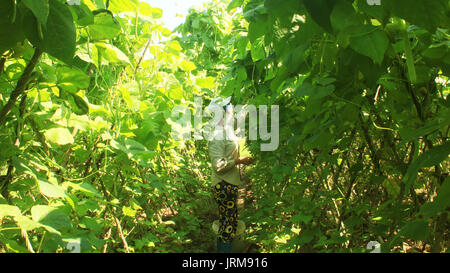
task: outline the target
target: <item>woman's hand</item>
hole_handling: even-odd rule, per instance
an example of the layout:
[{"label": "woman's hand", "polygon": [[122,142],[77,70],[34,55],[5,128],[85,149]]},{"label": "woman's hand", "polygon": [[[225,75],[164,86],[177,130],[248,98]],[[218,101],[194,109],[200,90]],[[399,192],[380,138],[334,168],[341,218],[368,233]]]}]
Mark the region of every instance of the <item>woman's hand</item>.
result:
[{"label": "woman's hand", "polygon": [[248,165],[252,163],[253,163],[254,159],[250,157],[241,157],[236,159],[236,164],[239,164]]}]

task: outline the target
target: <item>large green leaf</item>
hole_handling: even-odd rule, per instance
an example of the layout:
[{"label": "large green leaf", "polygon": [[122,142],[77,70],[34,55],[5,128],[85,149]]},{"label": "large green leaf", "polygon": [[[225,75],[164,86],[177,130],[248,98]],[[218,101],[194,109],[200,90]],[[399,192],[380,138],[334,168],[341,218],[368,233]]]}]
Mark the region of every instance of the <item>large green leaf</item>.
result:
[{"label": "large green leaf", "polygon": [[121,27],[110,13],[102,12],[103,13],[96,14],[94,18],[94,24],[88,25],[88,31],[89,35],[92,40],[107,40],[115,38],[121,31]]},{"label": "large green leaf", "polygon": [[139,5],[139,12],[140,18],[145,19],[143,20],[151,21],[152,18],[157,19],[161,18],[163,15],[163,10],[159,8],[151,7],[148,3],[142,2],[140,2]]},{"label": "large green leaf", "polygon": [[422,220],[417,220],[409,223],[404,226],[400,231],[398,235],[404,237],[415,240],[422,240],[426,239],[429,234],[430,230],[428,224],[425,220],[421,219]]},{"label": "large green leaf", "polygon": [[350,47],[359,53],[366,56],[371,58],[376,64],[381,64],[384,58],[384,55],[388,47],[389,40],[385,33],[377,27],[370,25],[363,25],[352,31],[350,38]]},{"label": "large green leaf", "polygon": [[83,192],[87,194],[88,196],[92,196],[101,197],[101,194],[90,184],[86,182],[78,183],[69,182],[65,182],[65,186],[66,185],[72,188],[73,190]]},{"label": "large green leaf", "polygon": [[72,135],[67,128],[53,128],[46,130],[44,133],[46,139],[52,143],[60,145],[71,144],[74,142],[73,136]]},{"label": "large green leaf", "polygon": [[49,0],[22,0],[22,2],[25,6],[31,10],[37,19],[37,20],[41,25],[45,26],[47,22],[47,20],[49,13],[50,8],[49,5]]},{"label": "large green leaf", "polygon": [[76,16],[76,23],[81,26],[85,26],[89,25],[94,24],[94,16],[91,10],[82,2],[81,1],[80,5],[73,5],[69,8],[73,9]]},{"label": "large green leaf", "polygon": [[89,76],[82,71],[76,68],[71,68],[66,66],[62,66],[57,68],[56,72],[57,80],[58,85],[62,88],[67,90],[71,92],[76,92],[80,89],[85,89],[89,87],[90,80]]},{"label": "large green leaf", "polygon": [[117,13],[128,11],[135,11],[139,4],[139,1],[137,0],[111,0],[110,2],[109,9],[113,12],[119,14]]},{"label": "large green leaf", "polygon": [[228,6],[227,5],[227,10],[230,11],[236,8],[241,7],[244,2],[244,0],[232,0]]},{"label": "large green leaf", "polygon": [[215,86],[215,79],[212,77],[209,76],[205,78],[200,78],[196,79],[195,83],[202,88],[211,89],[213,89]]},{"label": "large green leaf", "polygon": [[0,219],[6,216],[20,216],[21,214],[20,210],[18,207],[10,205],[4,204],[0,204]]},{"label": "large green leaf", "polygon": [[[110,44],[104,43],[95,43],[95,47],[97,50],[97,54],[101,54],[101,57],[108,61],[110,63],[117,63],[130,64],[130,61],[128,57],[118,48]],[[95,61],[96,57],[94,57]]]},{"label": "large green leaf", "polygon": [[377,19],[381,22],[385,22],[387,20],[388,16],[387,5],[383,5],[386,3],[384,3],[381,5],[369,5],[368,0],[357,0],[357,6],[359,10]]},{"label": "large green leaf", "polygon": [[77,94],[75,93],[68,92],[69,94],[68,98],[67,98],[71,106],[71,109],[75,114],[80,115],[85,115],[89,113],[89,107],[86,101]]},{"label": "large green leaf", "polygon": [[435,166],[443,161],[448,159],[450,152],[450,141],[448,141],[441,145],[433,147],[433,148],[428,150],[413,160],[409,167],[404,177],[403,176],[403,181],[405,184],[405,193],[409,192],[409,189],[415,180],[417,176],[417,172],[422,168]]},{"label": "large green leaf", "polygon": [[47,226],[53,228],[48,231],[52,232],[56,231],[67,230],[71,228],[71,222],[68,216],[59,209],[57,208],[45,205],[36,205],[31,208],[31,213],[33,221],[37,222],[41,224],[45,227]]},{"label": "large green leaf", "polygon": [[409,141],[417,139],[421,137],[432,133],[446,126],[450,123],[450,119],[449,113],[450,115],[450,110],[448,110],[441,112],[443,113],[447,112],[449,114],[445,115],[442,115],[439,117],[429,121],[419,128],[415,128],[403,127],[399,128],[399,133],[403,140],[402,142],[405,143]]},{"label": "large green leaf", "polygon": [[309,82],[305,82],[296,89],[295,94],[296,96],[301,98],[302,97],[307,96],[311,98],[312,99],[319,99],[327,96],[331,94],[335,89],[334,85],[321,86],[317,85],[313,85]]},{"label": "large green leaf", "polygon": [[67,6],[55,0],[49,0],[49,13],[46,25],[44,26],[39,23],[34,15],[30,12],[25,15],[24,20],[24,28],[25,34],[29,41],[35,46],[46,52],[54,57],[59,59],[67,63],[71,63],[75,52],[76,31],[71,12]]},{"label": "large green leaf", "polygon": [[119,87],[119,91],[123,99],[126,103],[130,109],[132,109],[136,111],[139,110],[140,104],[140,98],[139,93],[140,95],[140,89],[139,85],[135,82],[130,82]]},{"label": "large green leaf", "polygon": [[20,215],[22,216],[18,216],[14,217],[14,219],[16,223],[20,228],[25,230],[27,231],[35,229],[41,227],[42,225],[30,219],[29,217]]},{"label": "large green leaf", "polygon": [[248,29],[248,34],[247,36],[249,40],[252,44],[254,43],[256,39],[262,36],[267,32],[267,28],[268,16],[266,15],[261,15],[254,21],[250,22]]},{"label": "large green leaf", "polygon": [[332,32],[332,28],[330,20],[330,16],[334,7],[336,0],[303,0],[305,6],[311,16],[315,22],[329,32]]},{"label": "large green leaf", "polygon": [[253,62],[256,62],[265,58],[266,56],[264,45],[264,37],[259,37],[251,46],[251,55]]},{"label": "large green leaf", "polygon": [[289,20],[291,19],[291,15],[296,13],[298,10],[300,6],[302,1],[294,0],[283,0],[282,4],[281,5],[279,0],[264,0],[264,5],[268,13],[274,14],[275,15],[281,20]]},{"label": "large green leaf", "polygon": [[157,155],[157,153],[152,151],[148,150],[146,146],[134,140],[130,139],[127,139],[123,141],[111,141],[111,147],[118,149],[125,153],[128,157],[130,159],[135,161],[139,164],[145,167],[151,166],[149,163],[153,157]]},{"label": "large green leaf", "polygon": [[169,97],[176,100],[180,100],[183,96],[183,90],[181,86],[179,86],[169,89]]},{"label": "large green leaf", "polygon": [[190,72],[196,69],[197,68],[195,64],[193,62],[184,60],[179,64],[180,68],[187,72]]},{"label": "large green leaf", "polygon": [[437,27],[448,27],[450,22],[446,11],[448,11],[448,0],[434,0],[430,1],[422,0],[410,0],[406,1],[402,0],[390,0],[383,4],[389,7],[393,14],[405,19],[409,22],[415,25],[422,27],[426,29],[432,33],[434,33]]},{"label": "large green leaf", "polygon": [[9,49],[14,47],[17,43],[23,41],[25,37],[22,28],[22,22],[21,17],[20,10],[15,7],[14,0],[3,0],[0,4],[0,55],[5,51]]},{"label": "large green leaf", "polygon": [[334,30],[338,31],[342,31],[348,28],[360,25],[362,24],[362,19],[361,21],[350,2],[343,0],[339,0],[336,4],[330,16],[331,24]]},{"label": "large green leaf", "polygon": [[433,201],[434,202],[425,203],[420,209],[420,210],[419,214],[423,215],[428,218],[429,217],[436,215],[442,212],[446,211],[447,208],[450,207],[450,176],[448,176],[439,188],[438,193],[436,197]]},{"label": "large green leaf", "polygon": [[58,185],[50,183],[50,182],[42,180],[43,179],[38,179],[38,183],[40,192],[44,195],[48,197],[53,198],[67,197],[67,195],[62,187]]}]

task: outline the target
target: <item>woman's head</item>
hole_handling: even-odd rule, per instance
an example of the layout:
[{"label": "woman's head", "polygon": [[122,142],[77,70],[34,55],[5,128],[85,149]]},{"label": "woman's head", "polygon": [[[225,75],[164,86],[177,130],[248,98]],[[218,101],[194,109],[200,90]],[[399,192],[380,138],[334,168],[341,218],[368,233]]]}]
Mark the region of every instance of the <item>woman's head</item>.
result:
[{"label": "woman's head", "polygon": [[208,108],[210,111],[210,112],[214,112],[218,111],[219,108],[221,108],[226,111],[228,110],[225,108],[230,107],[227,105],[231,105],[231,96],[230,96],[225,98],[219,97],[217,97],[212,100],[209,105]]},{"label": "woman's head", "polygon": [[234,116],[233,112],[234,112],[233,106],[231,103],[231,96],[224,98],[220,97],[214,98],[208,106],[209,111],[214,114],[215,118],[211,120],[212,124],[211,125],[216,128],[222,130],[230,131],[226,134],[231,136],[234,131]]}]

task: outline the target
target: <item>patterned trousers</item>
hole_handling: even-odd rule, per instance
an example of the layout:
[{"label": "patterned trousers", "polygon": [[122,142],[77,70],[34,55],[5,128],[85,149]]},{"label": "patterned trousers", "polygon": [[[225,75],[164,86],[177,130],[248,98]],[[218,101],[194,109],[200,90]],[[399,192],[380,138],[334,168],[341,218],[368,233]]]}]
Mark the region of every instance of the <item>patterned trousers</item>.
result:
[{"label": "patterned trousers", "polygon": [[224,181],[222,181],[214,186],[214,198],[218,204],[219,212],[219,220],[220,224],[218,234],[219,239],[223,242],[231,242],[235,236],[238,222],[237,199],[238,186],[233,185],[228,183]]}]

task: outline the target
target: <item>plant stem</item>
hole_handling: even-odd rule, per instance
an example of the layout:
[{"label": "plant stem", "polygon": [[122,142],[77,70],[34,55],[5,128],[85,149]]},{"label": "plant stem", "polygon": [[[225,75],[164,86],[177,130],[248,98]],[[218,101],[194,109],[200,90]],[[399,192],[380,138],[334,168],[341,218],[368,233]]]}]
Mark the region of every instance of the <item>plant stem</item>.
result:
[{"label": "plant stem", "polygon": [[31,60],[26,67],[17,84],[15,89],[13,90],[7,103],[0,111],[0,127],[1,127],[7,115],[11,110],[14,106],[17,99],[25,90],[28,83],[30,79],[31,75],[43,52],[39,49],[35,49],[34,55]]}]

